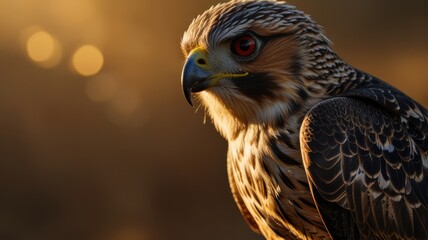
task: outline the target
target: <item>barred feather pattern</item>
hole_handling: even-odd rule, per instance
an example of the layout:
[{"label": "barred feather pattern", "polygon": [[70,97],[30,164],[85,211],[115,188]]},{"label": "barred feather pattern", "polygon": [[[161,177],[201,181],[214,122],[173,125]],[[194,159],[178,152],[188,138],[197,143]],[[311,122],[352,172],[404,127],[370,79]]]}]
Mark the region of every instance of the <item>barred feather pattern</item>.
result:
[{"label": "barred feather pattern", "polygon": [[[185,57],[195,48],[204,48],[208,55],[208,61],[214,72],[229,73],[250,72],[249,77],[241,79],[221,79],[218,85],[195,94],[212,120],[216,128],[229,144],[227,160],[230,185],[233,196],[242,214],[252,229],[270,239],[427,239],[428,203],[428,113],[423,107],[395,88],[370,75],[355,69],[337,56],[320,26],[307,15],[282,1],[269,1],[239,0],[220,4],[211,8],[195,19],[184,34],[181,45]],[[236,59],[230,51],[230,41],[248,31],[269,39],[253,61],[247,62]]]}]

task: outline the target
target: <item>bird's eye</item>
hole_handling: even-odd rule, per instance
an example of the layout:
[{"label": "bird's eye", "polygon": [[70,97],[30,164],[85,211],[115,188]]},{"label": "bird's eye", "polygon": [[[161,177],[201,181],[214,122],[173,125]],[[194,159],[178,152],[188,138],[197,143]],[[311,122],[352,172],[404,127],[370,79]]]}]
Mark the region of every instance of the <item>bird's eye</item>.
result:
[{"label": "bird's eye", "polygon": [[256,48],[256,41],[253,36],[249,35],[244,35],[233,40],[231,46],[232,52],[240,56],[245,57],[249,56],[255,52]]}]

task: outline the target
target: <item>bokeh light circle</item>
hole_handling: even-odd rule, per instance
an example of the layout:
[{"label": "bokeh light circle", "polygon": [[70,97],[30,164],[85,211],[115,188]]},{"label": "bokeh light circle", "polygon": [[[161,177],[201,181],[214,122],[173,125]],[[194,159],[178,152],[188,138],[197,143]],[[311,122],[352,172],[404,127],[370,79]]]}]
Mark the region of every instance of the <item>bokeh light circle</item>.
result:
[{"label": "bokeh light circle", "polygon": [[30,37],[27,42],[27,50],[29,57],[33,60],[37,62],[42,62],[46,61],[52,56],[54,49],[54,41],[50,34],[44,31],[39,31],[30,36]]},{"label": "bokeh light circle", "polygon": [[39,30],[34,32],[30,35],[26,41],[26,50],[28,55],[31,60],[37,63],[41,66],[46,67],[52,67],[58,64],[61,58],[62,52],[59,43],[52,35],[47,32],[42,30]]},{"label": "bokeh light circle", "polygon": [[102,52],[96,47],[92,45],[84,45],[77,49],[74,53],[72,59],[72,65],[75,70],[80,74],[84,76],[91,76],[97,74],[101,69],[104,63],[104,58]]}]

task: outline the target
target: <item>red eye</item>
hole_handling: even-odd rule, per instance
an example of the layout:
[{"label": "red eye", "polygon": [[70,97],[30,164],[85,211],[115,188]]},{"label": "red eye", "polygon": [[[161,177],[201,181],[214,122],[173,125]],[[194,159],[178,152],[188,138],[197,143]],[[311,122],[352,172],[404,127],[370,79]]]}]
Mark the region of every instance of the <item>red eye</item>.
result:
[{"label": "red eye", "polygon": [[243,57],[250,56],[256,49],[256,42],[254,38],[250,35],[246,35],[236,38],[232,43],[232,52],[240,56],[245,56]]}]

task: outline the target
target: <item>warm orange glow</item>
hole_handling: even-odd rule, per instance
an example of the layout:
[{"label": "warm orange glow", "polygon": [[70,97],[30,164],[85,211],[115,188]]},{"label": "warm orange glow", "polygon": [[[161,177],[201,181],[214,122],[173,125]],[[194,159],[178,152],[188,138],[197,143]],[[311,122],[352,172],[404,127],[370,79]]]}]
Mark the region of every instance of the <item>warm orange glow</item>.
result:
[{"label": "warm orange glow", "polygon": [[47,67],[51,67],[56,65],[59,61],[61,57],[61,50],[59,44],[55,38],[45,31],[39,30],[31,35],[28,39],[26,43],[26,49],[29,57],[34,61],[42,66]]},{"label": "warm orange glow", "polygon": [[90,45],[85,45],[76,50],[72,58],[72,64],[75,70],[80,74],[84,76],[91,76],[96,74],[100,71],[102,67],[104,62],[104,58],[102,53],[97,47]]},{"label": "warm orange glow", "polygon": [[115,96],[111,99],[110,104],[110,110],[108,114],[110,121],[120,126],[133,126],[137,127],[143,125],[147,117],[147,110],[144,105],[140,95],[135,91],[131,89],[123,89],[117,92]]},{"label": "warm orange glow", "polygon": [[113,100],[112,98],[111,106],[113,111],[118,114],[126,116],[129,116],[133,114],[137,111],[141,104],[141,99],[140,95],[136,92],[131,90],[123,90],[117,94]]},{"label": "warm orange glow", "polygon": [[89,80],[87,83],[86,87],[86,91],[89,98],[94,101],[99,102],[107,101],[113,98],[117,92],[118,88],[118,84],[117,80],[113,77],[105,74]]},{"label": "warm orange glow", "polygon": [[32,59],[37,62],[42,62],[47,60],[52,56],[54,47],[54,42],[52,38],[48,33],[43,31],[40,31],[35,33],[28,39],[27,44],[27,50],[30,57]]}]

